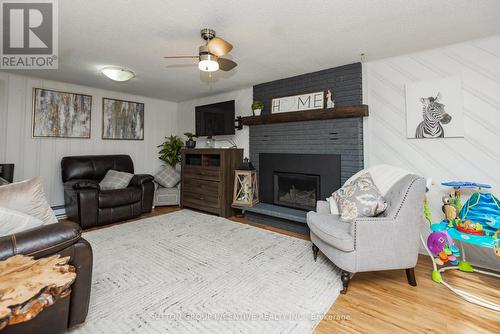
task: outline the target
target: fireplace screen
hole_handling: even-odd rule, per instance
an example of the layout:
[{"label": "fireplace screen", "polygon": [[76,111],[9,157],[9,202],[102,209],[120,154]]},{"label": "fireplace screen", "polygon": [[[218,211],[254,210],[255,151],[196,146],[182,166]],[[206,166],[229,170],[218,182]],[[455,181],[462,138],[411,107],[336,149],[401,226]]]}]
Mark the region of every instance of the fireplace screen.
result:
[{"label": "fireplace screen", "polygon": [[320,179],[319,175],[315,175],[292,173],[273,172],[274,178],[273,184],[274,186],[274,204],[304,210],[314,210],[318,199],[320,191],[319,187],[320,183]]}]

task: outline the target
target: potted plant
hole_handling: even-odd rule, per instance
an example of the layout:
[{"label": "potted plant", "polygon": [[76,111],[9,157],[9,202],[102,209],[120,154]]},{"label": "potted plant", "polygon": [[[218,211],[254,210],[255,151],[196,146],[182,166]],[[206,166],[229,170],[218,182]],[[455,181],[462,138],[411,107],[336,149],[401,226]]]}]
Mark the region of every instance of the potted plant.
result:
[{"label": "potted plant", "polygon": [[181,153],[180,151],[183,145],[181,138],[175,135],[170,136],[165,138],[165,142],[157,146],[157,147],[161,148],[159,152],[159,159],[171,166],[175,168],[177,164],[181,161]]},{"label": "potted plant", "polygon": [[196,141],[193,139],[198,137],[194,134],[190,132],[187,132],[183,134],[189,139],[185,142],[185,146],[190,149],[195,148],[196,144]]},{"label": "potted plant", "polygon": [[251,108],[252,108],[254,116],[260,116],[262,111],[264,107],[264,105],[262,101],[254,101],[252,104]]}]

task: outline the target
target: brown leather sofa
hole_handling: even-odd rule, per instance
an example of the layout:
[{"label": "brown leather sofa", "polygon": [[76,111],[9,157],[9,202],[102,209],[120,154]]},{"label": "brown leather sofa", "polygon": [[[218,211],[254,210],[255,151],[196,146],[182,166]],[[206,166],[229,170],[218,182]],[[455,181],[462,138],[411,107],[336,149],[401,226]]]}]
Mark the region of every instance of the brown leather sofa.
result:
[{"label": "brown leather sofa", "polygon": [[69,263],[76,268],[77,277],[71,288],[71,294],[67,297],[60,300],[40,313],[33,319],[23,323],[8,326],[1,331],[2,334],[25,334],[62,333],[67,329],[84,322],[88,312],[91,288],[93,256],[90,244],[81,237],[81,227],[71,222],[62,222],[39,227],[0,238],[0,260],[4,260],[14,255],[20,254],[32,256],[38,258],[58,254],[71,257]]},{"label": "brown leather sofa", "polygon": [[132,160],[129,155],[92,155],[90,156],[78,156],[64,157],[61,162],[62,178],[64,185],[65,208],[68,219],[77,222],[84,228],[88,228],[107,224],[136,217],[144,213],[151,212],[153,204],[154,189],[153,176],[145,174],[134,175],[127,189],[109,190],[100,190],[99,183],[110,169],[134,174],[134,168]]}]

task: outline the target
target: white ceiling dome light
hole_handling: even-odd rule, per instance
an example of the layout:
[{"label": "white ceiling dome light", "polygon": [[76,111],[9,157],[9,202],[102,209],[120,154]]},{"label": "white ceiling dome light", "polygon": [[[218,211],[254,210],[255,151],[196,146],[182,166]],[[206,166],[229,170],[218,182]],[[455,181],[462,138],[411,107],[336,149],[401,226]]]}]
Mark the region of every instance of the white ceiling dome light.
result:
[{"label": "white ceiling dome light", "polygon": [[114,81],[121,82],[125,82],[135,77],[135,73],[130,70],[125,68],[112,66],[110,67],[106,67],[101,70],[101,71],[105,76]]}]

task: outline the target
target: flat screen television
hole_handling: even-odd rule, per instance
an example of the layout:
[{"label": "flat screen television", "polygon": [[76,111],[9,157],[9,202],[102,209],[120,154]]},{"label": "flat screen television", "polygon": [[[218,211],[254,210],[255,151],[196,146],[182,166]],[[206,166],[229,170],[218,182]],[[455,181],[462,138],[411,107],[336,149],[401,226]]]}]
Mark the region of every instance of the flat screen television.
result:
[{"label": "flat screen television", "polygon": [[196,130],[196,134],[198,137],[203,136],[230,135],[235,134],[235,100],[223,102],[195,107]]}]

